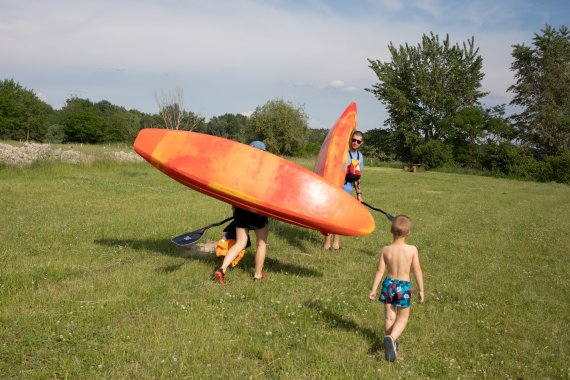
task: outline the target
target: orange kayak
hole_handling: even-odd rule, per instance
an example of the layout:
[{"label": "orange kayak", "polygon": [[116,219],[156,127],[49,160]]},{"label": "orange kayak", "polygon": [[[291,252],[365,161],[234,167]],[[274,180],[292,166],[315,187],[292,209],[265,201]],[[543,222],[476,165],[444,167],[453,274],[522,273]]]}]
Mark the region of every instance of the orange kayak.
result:
[{"label": "orange kayak", "polygon": [[192,132],[161,129],[142,129],[134,142],[134,150],[151,164],[172,178],[194,190],[228,203],[269,217],[300,226],[317,230],[325,234],[332,233],[349,236],[362,236],[370,234],[375,228],[374,219],[366,208],[338,186],[332,184],[319,175],[290,161],[262,150],[230,140],[214,136]]},{"label": "orange kayak", "polygon": [[356,128],[357,118],[357,112],[356,103],[352,102],[346,109],[327,135],[322,145],[317,158],[314,171],[330,182],[338,187],[342,187],[345,179],[349,144],[349,140],[353,132]]}]

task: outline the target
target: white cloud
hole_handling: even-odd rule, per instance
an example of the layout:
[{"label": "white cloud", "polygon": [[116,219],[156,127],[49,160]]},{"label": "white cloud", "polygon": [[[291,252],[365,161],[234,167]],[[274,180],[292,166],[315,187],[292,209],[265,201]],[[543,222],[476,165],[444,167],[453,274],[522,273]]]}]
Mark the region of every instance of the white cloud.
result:
[{"label": "white cloud", "polygon": [[344,81],[337,79],[335,79],[329,83],[329,86],[333,88],[344,88],[345,84]]},{"label": "white cloud", "polygon": [[0,45],[2,49],[0,72],[35,90],[54,106],[61,106],[66,98],[73,94],[97,100],[106,99],[116,104],[149,112],[155,112],[154,93],[183,86],[190,110],[210,116],[253,109],[271,99],[282,97],[296,104],[305,104],[308,115],[328,127],[338,118],[338,113],[354,98],[359,101],[359,124],[380,125],[383,107],[363,90],[377,81],[366,59],[389,61],[388,43],[417,45],[424,33],[449,34],[453,43],[463,41],[473,35],[484,59],[484,87],[495,96],[507,98],[506,87],[512,83],[512,74],[509,70],[511,45],[528,39],[536,31],[501,27],[501,20],[521,19],[529,6],[524,2],[446,2],[434,0],[358,0],[340,4],[323,0],[294,1],[218,0],[214,2],[194,0],[163,2],[147,0],[87,0],[78,2],[70,0],[5,0],[0,7]]}]

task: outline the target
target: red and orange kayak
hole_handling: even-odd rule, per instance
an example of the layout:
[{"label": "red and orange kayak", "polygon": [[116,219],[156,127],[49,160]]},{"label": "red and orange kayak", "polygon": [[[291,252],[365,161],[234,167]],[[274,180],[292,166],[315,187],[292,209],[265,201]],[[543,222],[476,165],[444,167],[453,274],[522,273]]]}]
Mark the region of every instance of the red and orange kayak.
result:
[{"label": "red and orange kayak", "polygon": [[345,110],[338,120],[328,133],[322,145],[317,158],[314,171],[330,182],[338,187],[342,187],[345,179],[349,145],[349,141],[356,127],[357,121],[357,112],[356,103],[352,102]]},{"label": "red and orange kayak", "polygon": [[370,234],[375,228],[374,219],[366,208],[338,186],[331,183],[319,175],[283,158],[247,145],[219,137],[193,132],[158,129],[142,129],[134,142],[134,150],[150,163],[172,178],[194,190],[236,206],[289,223],[327,233],[332,233],[349,236],[362,236]]}]

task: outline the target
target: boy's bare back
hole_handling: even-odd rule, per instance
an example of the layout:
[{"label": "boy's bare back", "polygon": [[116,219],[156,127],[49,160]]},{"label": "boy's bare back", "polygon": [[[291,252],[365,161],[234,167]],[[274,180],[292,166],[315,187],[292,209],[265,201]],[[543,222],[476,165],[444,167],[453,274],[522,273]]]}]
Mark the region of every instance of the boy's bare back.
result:
[{"label": "boy's bare back", "polygon": [[410,272],[415,268],[413,267],[419,265],[418,252],[417,248],[415,246],[405,243],[404,239],[398,239],[391,244],[391,245],[383,247],[381,253],[386,265],[387,275],[392,278],[401,280],[410,281]]}]

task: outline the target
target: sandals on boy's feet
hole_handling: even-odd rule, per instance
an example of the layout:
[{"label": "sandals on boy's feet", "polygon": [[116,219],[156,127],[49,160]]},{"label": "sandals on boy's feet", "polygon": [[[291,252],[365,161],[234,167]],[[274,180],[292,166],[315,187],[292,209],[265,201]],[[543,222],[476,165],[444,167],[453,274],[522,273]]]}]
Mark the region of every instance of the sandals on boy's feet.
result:
[{"label": "sandals on boy's feet", "polygon": [[386,360],[393,362],[396,360],[396,350],[394,341],[392,337],[388,335],[384,337],[384,342],[383,340],[384,345],[385,355]]},{"label": "sandals on boy's feet", "polygon": [[225,283],[225,275],[223,269],[220,267],[214,272],[213,279],[214,282],[218,282],[222,285],[226,284]]},{"label": "sandals on boy's feet", "polygon": [[264,273],[262,273],[261,277],[255,277],[255,276],[254,274],[253,279],[254,283],[256,281],[261,281],[266,279],[266,277]]}]

